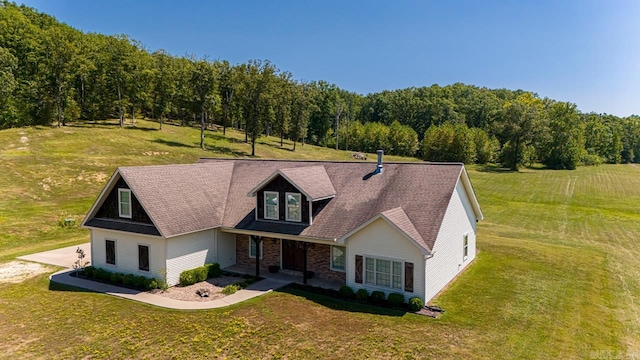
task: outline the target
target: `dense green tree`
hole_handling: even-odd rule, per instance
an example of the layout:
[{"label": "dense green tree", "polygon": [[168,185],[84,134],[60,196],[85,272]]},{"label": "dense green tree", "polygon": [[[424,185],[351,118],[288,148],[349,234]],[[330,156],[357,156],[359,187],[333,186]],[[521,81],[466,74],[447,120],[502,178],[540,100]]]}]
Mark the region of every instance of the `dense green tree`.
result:
[{"label": "dense green tree", "polygon": [[424,160],[433,161],[451,161],[467,163],[474,163],[476,158],[474,137],[468,127],[463,124],[456,124],[446,123],[439,126],[435,125],[430,126],[425,133],[421,145],[422,156]]},{"label": "dense green tree", "polygon": [[16,70],[18,61],[9,51],[1,47],[0,48],[0,128],[9,127],[13,125],[16,119],[17,115],[12,101],[11,96],[15,89],[16,83],[14,73]]},{"label": "dense green tree", "polygon": [[541,145],[542,161],[546,166],[555,169],[575,169],[580,161],[581,154],[584,148],[584,128],[575,104],[563,102],[554,102],[546,111],[546,125],[544,133],[546,134]]},{"label": "dense green tree", "polygon": [[517,171],[518,167],[523,163],[524,148],[535,140],[540,130],[540,115],[543,108],[543,104],[541,100],[530,93],[525,93],[517,97],[514,101],[506,102],[501,111],[497,120],[493,122],[493,132],[503,145],[501,152],[501,161],[504,166]]}]

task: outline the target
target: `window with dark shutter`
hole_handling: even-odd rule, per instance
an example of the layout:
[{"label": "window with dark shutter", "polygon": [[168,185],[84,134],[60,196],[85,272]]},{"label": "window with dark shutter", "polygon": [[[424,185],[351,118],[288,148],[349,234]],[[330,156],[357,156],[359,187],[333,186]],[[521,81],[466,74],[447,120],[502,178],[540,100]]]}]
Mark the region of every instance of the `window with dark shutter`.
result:
[{"label": "window with dark shutter", "polygon": [[116,261],[115,260],[115,241],[113,240],[105,240],[106,250],[106,263],[108,264],[115,265]]},{"label": "window with dark shutter", "polygon": [[149,271],[149,246],[140,245],[138,246],[139,258],[139,270],[148,271]]},{"label": "window with dark shutter", "polygon": [[355,255],[355,282],[361,284],[363,281],[363,257],[360,255]]},{"label": "window with dark shutter", "polygon": [[404,290],[407,292],[413,292],[413,284],[414,268],[413,263],[407,262],[405,262],[405,283]]}]

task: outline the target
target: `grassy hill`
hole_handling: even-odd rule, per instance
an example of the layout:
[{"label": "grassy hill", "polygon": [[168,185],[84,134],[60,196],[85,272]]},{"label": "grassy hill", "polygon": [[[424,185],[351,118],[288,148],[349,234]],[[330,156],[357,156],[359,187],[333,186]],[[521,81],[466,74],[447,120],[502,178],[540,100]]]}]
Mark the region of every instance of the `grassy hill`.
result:
[{"label": "grassy hill", "polygon": [[[486,218],[478,227],[478,256],[473,265],[434,302],[447,310],[439,320],[346,303],[320,296],[279,291],[226,309],[194,312],[169,311],[103,295],[51,288],[45,275],[17,284],[0,284],[0,353],[0,357],[14,358],[29,354],[39,357],[147,358],[160,356],[179,358],[206,357],[371,358],[599,358],[628,355],[640,351],[640,267],[636,264],[640,254],[640,167],[629,165],[609,165],[568,171],[524,170],[516,174],[489,167],[469,167],[470,175]],[[207,132],[207,151],[198,149],[198,130],[168,125],[156,132],[156,124],[139,120],[137,128],[118,129],[112,123],[63,127],[0,130],[0,262],[6,262],[18,255],[88,241],[87,230],[59,227],[57,221],[70,217],[80,221],[115,168],[122,165],[188,163],[202,156],[246,156],[251,151],[240,133],[231,132],[226,139],[218,132]],[[350,153],[304,145],[294,152],[281,149],[276,138],[262,138],[255,151],[263,158],[350,159]]]}]

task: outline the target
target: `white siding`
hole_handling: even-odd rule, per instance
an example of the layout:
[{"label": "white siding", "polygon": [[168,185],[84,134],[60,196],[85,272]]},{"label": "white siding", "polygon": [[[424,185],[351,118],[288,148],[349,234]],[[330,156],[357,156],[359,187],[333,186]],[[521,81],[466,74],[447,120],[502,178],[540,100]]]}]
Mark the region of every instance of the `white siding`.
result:
[{"label": "white siding", "polygon": [[[406,301],[412,297],[416,296],[424,298],[424,256],[419,248],[393,227],[385,220],[381,218],[376,220],[348,238],[346,241],[347,258],[346,265],[347,270],[346,275],[346,284],[356,290],[363,287],[370,291],[378,290],[383,291],[387,294],[391,292],[397,292],[404,293]],[[399,290],[394,290],[356,283],[355,280],[355,255],[371,256],[389,259],[395,259],[414,263],[414,292],[410,293]]]},{"label": "white siding", "polygon": [[176,285],[179,281],[179,276],[182,271],[191,269],[202,266],[207,263],[212,263],[217,261],[215,241],[215,236],[216,230],[206,230],[167,239],[166,263],[167,273],[167,282],[171,285]]},{"label": "white siding", "polygon": [[236,235],[231,233],[226,233],[216,229],[217,233],[217,252],[218,256],[217,261],[220,265],[222,269],[223,268],[236,264]]},{"label": "white siding", "polygon": [[[447,209],[435,243],[433,257],[426,260],[426,270],[425,274],[426,284],[426,302],[432,298],[440,291],[475,258],[476,248],[476,219],[462,182],[458,182]],[[463,237],[466,232],[468,236],[468,258],[463,260]]]},{"label": "white siding", "polygon": [[[114,272],[118,272],[129,274],[142,275],[148,277],[159,277],[158,271],[166,268],[165,257],[165,239],[161,238],[107,230],[99,229],[92,229],[91,233],[92,265],[96,267],[105,269]],[[143,271],[138,269],[138,245],[144,245],[149,246],[149,271]],[[105,240],[116,240],[116,265],[106,264],[106,249]]]}]

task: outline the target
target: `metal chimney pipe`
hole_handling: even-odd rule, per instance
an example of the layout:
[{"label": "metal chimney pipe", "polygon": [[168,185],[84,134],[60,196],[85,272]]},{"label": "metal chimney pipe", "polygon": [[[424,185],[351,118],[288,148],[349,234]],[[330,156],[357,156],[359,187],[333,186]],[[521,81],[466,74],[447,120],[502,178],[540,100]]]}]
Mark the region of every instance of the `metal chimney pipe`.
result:
[{"label": "metal chimney pipe", "polygon": [[378,159],[376,171],[377,174],[382,173],[383,169],[383,165],[382,164],[384,151],[382,150],[377,150]]}]

